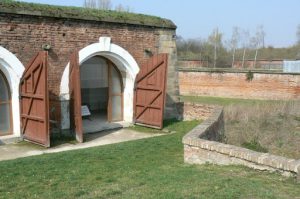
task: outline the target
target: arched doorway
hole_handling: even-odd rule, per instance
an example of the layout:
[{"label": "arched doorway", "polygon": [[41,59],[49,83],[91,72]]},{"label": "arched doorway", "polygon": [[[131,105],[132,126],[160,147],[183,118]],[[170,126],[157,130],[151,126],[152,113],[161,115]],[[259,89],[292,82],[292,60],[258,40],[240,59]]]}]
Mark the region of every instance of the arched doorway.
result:
[{"label": "arched doorway", "polygon": [[121,72],[119,70],[113,62],[106,58],[101,56],[94,56],[83,62],[80,66],[81,97],[81,103],[82,107],[85,106],[89,110],[90,114],[83,118],[83,132],[97,132],[102,130],[121,126],[117,122],[123,121],[123,84]]},{"label": "arched doorway", "polygon": [[[128,124],[133,122],[133,107],[134,91],[134,87],[136,76],[140,70],[138,65],[134,58],[130,54],[130,53],[121,47],[115,44],[111,43],[111,39],[108,37],[100,37],[99,42],[89,45],[79,51],[79,65],[81,66],[83,63],[96,56],[99,56],[109,61],[113,64],[121,76],[122,81],[123,95],[123,101],[122,99],[123,107],[123,124]],[[70,117],[69,102],[70,98],[69,81],[69,77],[70,67],[69,62],[64,71],[61,82],[60,89],[61,110],[62,114],[61,123],[61,129],[70,129]],[[115,100],[119,100],[116,96]]]},{"label": "arched doorway", "polygon": [[[13,136],[19,136],[21,135],[20,128],[20,117],[19,94],[19,83],[25,69],[24,65],[22,64],[14,54],[10,52],[6,49],[0,46],[0,66],[1,76],[4,80],[6,83],[5,89],[7,89],[9,93],[10,105],[10,130],[9,134],[13,134]],[[1,85],[5,85],[4,84],[2,79]],[[0,118],[2,118],[2,114],[1,112]],[[2,95],[2,91],[0,91],[1,93],[0,95]]]},{"label": "arched doorway", "polygon": [[0,70],[0,136],[5,135],[7,135],[12,133],[12,123],[11,106],[11,102],[10,91],[7,80],[6,79],[3,73]]}]

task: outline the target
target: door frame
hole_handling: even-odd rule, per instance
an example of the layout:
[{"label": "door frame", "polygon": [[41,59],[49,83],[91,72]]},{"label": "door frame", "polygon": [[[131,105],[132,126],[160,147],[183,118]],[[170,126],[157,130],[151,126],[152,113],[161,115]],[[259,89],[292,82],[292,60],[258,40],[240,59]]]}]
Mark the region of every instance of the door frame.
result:
[{"label": "door frame", "polygon": [[0,45],[0,69],[6,79],[7,80],[10,91],[11,103],[11,114],[12,120],[11,118],[12,124],[11,128],[12,132],[11,131],[12,135],[16,136],[21,137],[21,130],[20,125],[21,127],[20,113],[19,92],[20,80],[25,70],[25,67],[17,57],[7,49]]},{"label": "door frame", "polygon": [[[104,57],[100,57],[104,59],[105,59],[108,67],[108,87],[108,103],[107,114],[107,118],[108,122],[119,122],[124,120],[124,85],[121,73],[117,66],[110,60]],[[120,96],[121,98],[121,120],[112,120],[112,96]],[[111,72],[112,74],[111,68],[113,68],[117,71],[120,83],[121,89],[121,93],[119,94],[112,94],[112,83]]]},{"label": "door frame", "polygon": [[82,101],[81,88],[80,73],[79,54],[78,50],[76,50],[71,54],[70,59],[69,81],[70,93],[70,112],[71,118],[70,123],[73,125],[71,126],[75,132],[75,134],[76,140],[80,143],[84,142],[83,128],[82,119],[82,115],[81,111]]},{"label": "door frame", "polygon": [[12,109],[12,105],[11,92],[9,84],[6,77],[4,73],[0,70],[0,76],[2,76],[4,80],[4,82],[6,86],[8,93],[9,100],[3,103],[0,100],[0,105],[3,104],[7,104],[8,102],[9,106],[9,121],[10,127],[8,132],[1,132],[3,133],[2,135],[0,130],[0,136],[11,135],[13,134],[13,124]]},{"label": "door frame", "polygon": [[[122,71],[122,75],[124,86],[124,93],[123,100],[124,104],[123,109],[123,122],[133,123],[133,105],[132,100],[134,97],[134,84],[136,76],[140,69],[134,57],[125,49],[117,44],[111,42],[110,37],[100,37],[98,41],[83,48],[79,52],[79,63],[81,64],[85,61],[94,56],[98,55],[103,57],[108,58],[116,63],[116,66]],[[62,116],[61,121],[62,129],[70,129],[69,106],[70,94],[68,82],[69,82],[69,71],[70,67],[68,62],[65,68],[62,77],[60,85],[60,93]],[[126,76],[123,76],[123,70],[126,74]]]}]

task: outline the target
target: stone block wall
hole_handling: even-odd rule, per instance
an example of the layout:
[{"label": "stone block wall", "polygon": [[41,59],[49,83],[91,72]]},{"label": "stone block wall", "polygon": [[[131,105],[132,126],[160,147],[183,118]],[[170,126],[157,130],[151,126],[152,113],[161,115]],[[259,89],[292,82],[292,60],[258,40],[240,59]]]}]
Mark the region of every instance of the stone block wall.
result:
[{"label": "stone block wall", "polygon": [[157,43],[158,49],[158,53],[168,53],[169,57],[168,58],[168,69],[167,92],[167,98],[165,108],[165,118],[173,118],[178,116],[178,111],[176,108],[176,104],[179,100],[178,76],[177,65],[177,56],[176,37],[176,33],[175,31],[165,30],[160,30],[158,39]]},{"label": "stone block wall", "polygon": [[215,105],[201,104],[185,102],[178,102],[177,105],[178,115],[180,115],[180,117],[179,119],[187,121],[194,120],[205,120],[210,117],[210,116],[212,112],[216,106]]},{"label": "stone block wall", "polygon": [[184,162],[191,164],[202,164],[209,163],[221,165],[243,165],[255,169],[273,171],[278,171],[285,175],[292,176],[296,176],[300,181],[300,160],[290,159],[265,153],[256,152],[251,150],[231,145],[220,143],[224,134],[224,125],[223,112],[222,108],[218,107],[212,111],[211,116],[201,124],[196,127],[183,137],[182,141],[184,145]]},{"label": "stone block wall", "polygon": [[181,95],[202,96],[207,96],[226,97],[233,98],[256,99],[276,99],[280,100],[293,99],[300,99],[300,74],[269,73],[253,72],[253,79],[249,81],[246,77],[247,72],[213,71],[195,71],[181,70],[179,73],[179,87]]}]

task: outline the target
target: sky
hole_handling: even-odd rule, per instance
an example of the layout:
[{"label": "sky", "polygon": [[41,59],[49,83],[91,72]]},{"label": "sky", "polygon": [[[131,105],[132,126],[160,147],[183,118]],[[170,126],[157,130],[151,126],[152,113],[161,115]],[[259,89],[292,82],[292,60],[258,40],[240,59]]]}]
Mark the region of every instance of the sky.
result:
[{"label": "sky", "polygon": [[[177,25],[177,35],[181,35],[184,39],[195,38],[206,38],[212,33],[213,29],[218,28],[219,32],[223,32],[224,40],[230,39],[232,32],[232,28],[236,26],[249,31],[254,36],[257,26],[262,25],[266,34],[265,41],[265,46],[286,47],[295,44],[297,40],[296,36],[297,26],[300,25],[300,0],[111,0],[114,7],[120,4],[130,7],[133,12],[152,15],[170,19]],[[28,2],[42,3],[58,5],[62,5],[83,6],[84,0],[21,0]]]}]

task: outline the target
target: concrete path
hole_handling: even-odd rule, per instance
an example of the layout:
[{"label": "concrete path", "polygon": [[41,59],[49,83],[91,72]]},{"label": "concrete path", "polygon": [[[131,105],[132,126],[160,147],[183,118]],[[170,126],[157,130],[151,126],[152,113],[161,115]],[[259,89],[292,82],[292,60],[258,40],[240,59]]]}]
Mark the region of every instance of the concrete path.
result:
[{"label": "concrete path", "polygon": [[123,142],[127,141],[140,139],[163,135],[164,134],[160,134],[142,133],[127,129],[121,129],[119,130],[114,130],[97,133],[91,134],[85,134],[85,142],[83,143],[70,144],[70,143],[63,144],[52,148],[46,149],[42,147],[31,144],[24,144],[20,143],[3,145],[0,146],[0,161],[14,159],[24,157],[39,155],[50,153],[55,153],[65,151],[75,150],[104,145]]}]

